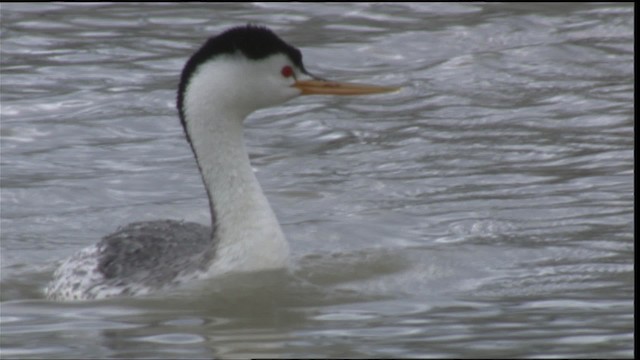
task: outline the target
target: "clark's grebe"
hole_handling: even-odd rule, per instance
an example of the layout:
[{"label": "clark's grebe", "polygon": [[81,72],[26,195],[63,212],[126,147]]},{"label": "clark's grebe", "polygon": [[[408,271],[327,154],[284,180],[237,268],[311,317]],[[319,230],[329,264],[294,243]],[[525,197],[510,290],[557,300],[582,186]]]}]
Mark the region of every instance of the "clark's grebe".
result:
[{"label": "clark's grebe", "polygon": [[303,67],[301,51],[282,40],[267,28],[249,25],[231,29],[208,40],[187,62],[182,72],[177,97],[177,106],[182,126],[195,157],[208,195],[211,215],[211,228],[195,223],[168,220],[132,223],[101,239],[97,244],[80,251],[64,262],[55,272],[45,291],[48,298],[60,300],[96,299],[124,295],[142,295],[194,279],[231,271],[253,271],[286,267],[289,248],[278,222],[252,170],[243,139],[243,121],[252,111],[282,103],[299,95],[322,94],[348,95],[381,93],[396,90],[391,87],[331,82],[310,75]]}]

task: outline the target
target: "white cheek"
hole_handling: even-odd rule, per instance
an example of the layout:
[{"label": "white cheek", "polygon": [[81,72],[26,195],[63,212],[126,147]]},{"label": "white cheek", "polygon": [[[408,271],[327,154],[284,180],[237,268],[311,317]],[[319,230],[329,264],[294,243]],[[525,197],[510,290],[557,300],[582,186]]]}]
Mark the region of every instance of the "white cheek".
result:
[{"label": "white cheek", "polygon": [[287,96],[287,100],[298,96],[302,94],[301,90],[294,86],[296,81],[294,78],[295,77],[291,77],[286,79],[286,84],[284,88],[285,95]]}]

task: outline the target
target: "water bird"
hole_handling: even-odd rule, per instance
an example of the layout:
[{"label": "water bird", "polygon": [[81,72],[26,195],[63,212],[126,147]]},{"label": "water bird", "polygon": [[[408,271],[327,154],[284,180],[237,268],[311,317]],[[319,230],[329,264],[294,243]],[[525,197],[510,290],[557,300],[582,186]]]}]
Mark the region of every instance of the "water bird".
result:
[{"label": "water bird", "polygon": [[131,223],[104,237],[96,244],[80,250],[62,263],[45,289],[46,298],[57,300],[76,300],[99,299],[117,296],[134,296],[148,294],[199,278],[204,278],[227,272],[243,272],[285,268],[288,260],[289,246],[273,211],[252,170],[243,137],[243,120],[255,110],[280,104],[301,95],[353,95],[386,93],[398,88],[328,81],[310,74],[303,65],[301,51],[284,41],[265,26],[247,25],[232,28],[207,40],[187,61],[182,71],[177,94],[177,107],[181,124],[196,160],[208,196],[211,218],[211,227],[191,222],[171,220],[162,220]]}]

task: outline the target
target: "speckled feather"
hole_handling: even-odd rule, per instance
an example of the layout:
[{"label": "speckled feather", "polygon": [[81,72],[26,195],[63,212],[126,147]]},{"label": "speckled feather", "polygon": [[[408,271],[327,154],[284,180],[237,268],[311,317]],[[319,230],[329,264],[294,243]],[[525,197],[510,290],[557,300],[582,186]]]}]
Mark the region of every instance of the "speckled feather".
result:
[{"label": "speckled feather", "polygon": [[132,223],[103,238],[98,244],[82,250],[63,263],[55,273],[53,280],[46,289],[47,297],[54,299],[93,299],[121,295],[136,295],[149,293],[177,283],[182,279],[206,270],[213,260],[215,248],[212,244],[210,228],[196,223],[167,220]]}]

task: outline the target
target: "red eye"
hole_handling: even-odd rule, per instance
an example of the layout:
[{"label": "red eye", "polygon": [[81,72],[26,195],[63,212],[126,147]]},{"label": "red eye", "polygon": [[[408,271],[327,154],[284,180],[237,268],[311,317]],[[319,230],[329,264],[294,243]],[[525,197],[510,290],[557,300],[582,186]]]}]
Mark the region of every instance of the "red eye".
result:
[{"label": "red eye", "polygon": [[281,73],[283,77],[288,78],[294,75],[294,71],[293,71],[292,67],[287,65],[282,68]]}]

